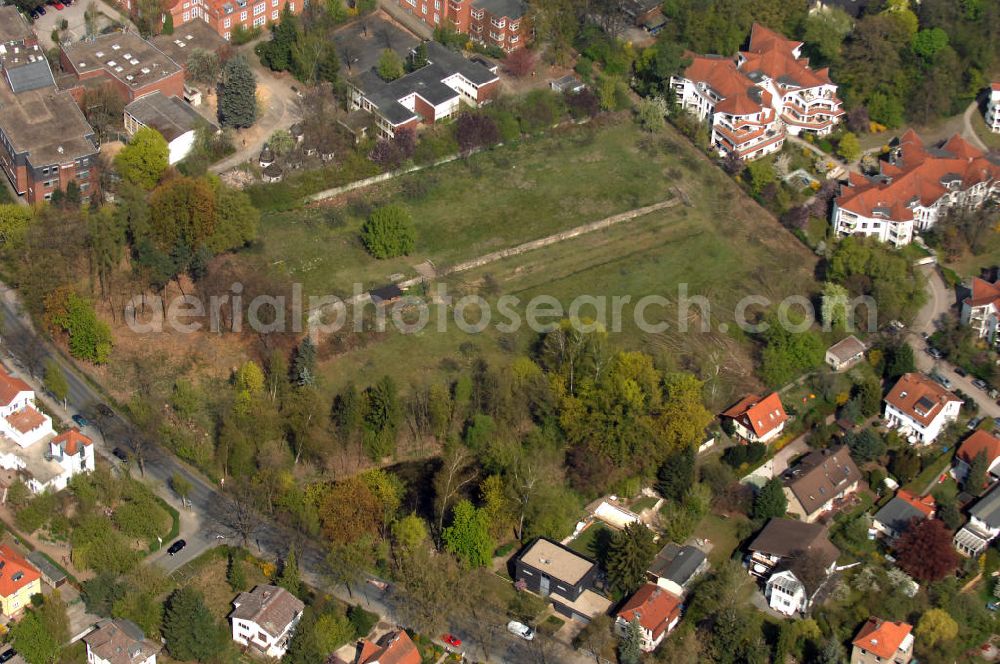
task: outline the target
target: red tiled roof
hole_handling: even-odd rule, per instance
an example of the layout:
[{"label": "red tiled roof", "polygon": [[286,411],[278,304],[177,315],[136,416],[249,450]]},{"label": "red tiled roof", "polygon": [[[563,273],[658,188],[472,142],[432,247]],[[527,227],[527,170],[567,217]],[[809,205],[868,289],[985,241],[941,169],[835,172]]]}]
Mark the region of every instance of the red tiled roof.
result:
[{"label": "red tiled roof", "polygon": [[992,284],[977,277],[972,280],[970,297],[965,298],[964,302],[970,306],[975,307],[994,304],[1000,307],[1000,281]]},{"label": "red tiled roof", "polygon": [[358,656],[356,664],[409,664],[421,664],[421,658],[418,650],[406,632],[401,630],[397,632],[391,632],[383,636],[379,641],[377,646],[366,640],[362,641],[362,648]]},{"label": "red tiled roof", "polygon": [[755,84],[737,68],[736,64],[731,59],[708,56],[691,55],[691,63],[684,73],[685,78],[694,81],[704,82],[723,98],[715,107],[719,111],[735,115],[748,115],[761,112],[763,108],[762,104],[750,97],[750,90],[757,89]]},{"label": "red tiled roof", "polygon": [[28,391],[32,391],[30,386],[21,379],[13,377],[8,374],[0,367],[0,406],[4,406],[9,405],[20,392]]},{"label": "red tiled roof", "polygon": [[88,446],[92,444],[92,440],[81,432],[77,427],[74,427],[54,438],[51,443],[62,446],[65,454],[71,456],[77,454],[79,447]]},{"label": "red tiled roof", "polygon": [[0,596],[9,597],[40,578],[40,573],[24,558],[7,545],[0,545]]},{"label": "red tiled roof", "polygon": [[788,419],[777,392],[773,392],[764,398],[757,395],[749,395],[722,413],[723,416],[740,421],[745,426],[753,430],[758,437],[763,437]]},{"label": "red tiled roof", "polygon": [[5,418],[13,428],[22,433],[27,433],[42,425],[46,421],[46,417],[36,409],[30,406],[26,406],[20,410],[10,414]]},{"label": "red tiled roof", "polygon": [[749,49],[741,54],[745,62],[741,68],[744,72],[760,71],[773,80],[786,84],[795,83],[794,87],[808,88],[831,83],[827,68],[814,71],[808,67],[808,58],[796,58],[794,53],[803,43],[788,39],[774,31],[755,23],[752,28]]},{"label": "red tiled roof", "polygon": [[926,207],[940,199],[948,190],[942,182],[944,178],[960,180],[964,189],[979,183],[1000,179],[1000,167],[989,161],[981,152],[957,135],[951,138],[942,148],[951,156],[933,156],[913,130],[908,130],[900,140],[900,157],[897,164],[882,164],[881,173],[888,181],[860,181],[853,177],[837,199],[838,207],[863,216],[873,217],[876,208],[888,211],[888,218],[897,221],[911,220],[913,216],[910,206],[916,203]]},{"label": "red tiled roof", "polygon": [[900,489],[895,496],[907,503],[919,511],[927,517],[931,517],[936,509],[935,500],[933,496],[929,494],[921,497],[911,492],[904,489]]},{"label": "red tiled roof", "polygon": [[885,659],[892,659],[906,637],[912,630],[912,626],[906,623],[898,622],[884,621],[878,618],[870,617],[853,641],[853,645]]},{"label": "red tiled roof", "polygon": [[929,425],[942,411],[945,404],[952,401],[960,401],[956,396],[931,379],[919,373],[907,373],[901,377],[886,396],[884,400],[901,412],[925,426]]},{"label": "red tiled roof", "polygon": [[681,599],[654,584],[645,584],[631,596],[619,611],[618,616],[629,623],[637,619],[642,627],[650,631],[654,639],[658,638],[680,614],[681,608]]},{"label": "red tiled roof", "polygon": [[994,91],[1000,91],[1000,82],[995,82],[991,83],[991,90]]},{"label": "red tiled roof", "polygon": [[962,442],[957,452],[958,458],[970,464],[980,452],[985,452],[988,466],[991,466],[1000,456],[1000,439],[982,430],[976,430]]},{"label": "red tiled roof", "polygon": [[791,40],[759,23],[753,23],[751,30],[751,35],[748,51],[755,53],[763,53],[774,50],[783,50],[792,51],[798,47],[802,46],[802,42]]}]

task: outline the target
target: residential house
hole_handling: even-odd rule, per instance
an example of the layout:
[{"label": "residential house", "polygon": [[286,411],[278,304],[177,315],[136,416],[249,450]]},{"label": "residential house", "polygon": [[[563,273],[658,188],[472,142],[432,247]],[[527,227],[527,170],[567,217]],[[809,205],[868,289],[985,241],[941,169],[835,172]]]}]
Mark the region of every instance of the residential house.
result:
[{"label": "residential house", "polygon": [[995,344],[997,339],[998,321],[1000,317],[1000,280],[992,282],[974,276],[971,282],[970,294],[962,300],[961,322],[974,330],[979,339],[988,339],[991,344]]},{"label": "residential house", "polygon": [[693,546],[687,545],[682,546],[671,542],[662,548],[656,556],[647,571],[647,578],[653,583],[678,596],[683,596],[691,583],[708,569],[709,565],[706,554],[701,550]]},{"label": "residential house", "polygon": [[145,96],[158,91],[167,97],[184,97],[184,72],[182,67],[151,43],[134,33],[112,33],[65,44],[61,48],[59,56],[62,68],[74,81],[70,91],[80,103],[86,88],[109,84],[127,104]]},{"label": "residential house", "polygon": [[97,623],[94,630],[88,633],[84,638],[87,650],[87,664],[156,664],[156,654],[162,649],[160,645],[146,638],[141,628],[128,620],[120,619],[106,619]]},{"label": "residential house", "polygon": [[355,664],[421,664],[421,659],[419,651],[406,632],[402,630],[398,630],[383,635],[376,643],[363,639],[359,644]]},{"label": "residential house", "polygon": [[885,419],[887,427],[896,429],[913,444],[926,445],[932,443],[946,426],[957,419],[963,402],[935,381],[920,373],[908,373],[901,376],[885,397]]},{"label": "residential house", "polygon": [[956,453],[951,473],[957,481],[964,482],[974,459],[981,453],[985,456],[987,467],[987,481],[992,482],[1000,477],[1000,439],[991,433],[977,429],[961,443]]},{"label": "residential house", "polygon": [[977,501],[969,511],[969,521],[956,534],[954,538],[954,544],[959,553],[971,557],[978,557],[1000,533],[1000,485],[995,485],[988,493]]},{"label": "residential house", "polygon": [[460,110],[462,103],[477,107],[491,101],[497,90],[499,77],[488,69],[435,42],[426,42],[428,65],[390,82],[382,80],[375,69],[370,69],[348,82],[352,109],[363,109],[375,116],[377,129],[381,137],[392,138],[401,127],[416,129],[421,123],[431,124],[455,115]]},{"label": "residential house", "polygon": [[49,64],[31,29],[13,6],[0,7],[0,67],[4,80],[0,85],[0,165],[17,194],[31,205],[51,199],[55,190],[65,190],[71,181],[80,187],[82,201],[87,202],[97,181],[96,170],[98,148],[93,130],[70,94],[58,90]]},{"label": "residential house", "polygon": [[825,528],[818,524],[783,518],[772,518],[749,545],[746,563],[751,574],[762,579],[767,579],[776,571],[775,567],[783,561],[787,561],[800,554],[813,553],[823,558],[824,562],[829,561],[828,568],[832,573],[840,552],[828,539]]},{"label": "residential house", "polygon": [[859,18],[867,7],[871,2],[871,0],[812,0],[809,11],[812,13],[837,9],[845,12],[854,18]]},{"label": "residential house", "polygon": [[791,40],[759,24],[753,24],[748,50],[740,52],[735,59],[693,55],[691,63],[682,75],[672,77],[670,83],[680,106],[712,126],[711,142],[720,155],[732,154],[742,159],[752,159],[781,150],[786,133],[828,135],[844,114],[842,103],[836,95],[837,88],[830,79],[828,69],[811,70],[807,58],[801,57],[802,43]]},{"label": "residential house", "polygon": [[986,123],[992,132],[1000,133],[1000,82],[992,82],[990,89],[990,93],[986,115]]},{"label": "residential house", "polygon": [[268,657],[279,658],[284,655],[304,608],[303,602],[283,588],[272,585],[257,585],[252,591],[241,593],[233,602],[234,609],[229,615],[232,626],[232,639],[240,645],[247,646]]},{"label": "residential house", "polygon": [[30,599],[33,595],[41,593],[41,573],[22,556],[10,546],[6,544],[0,544],[0,610],[5,618],[10,618],[19,614],[23,609],[30,604]]},{"label": "residential house", "polygon": [[551,601],[556,611],[565,616],[581,622],[588,622],[592,616],[606,612],[612,603],[591,589],[597,577],[598,569],[595,562],[554,541],[540,537],[526,547],[513,561],[516,588],[532,591]]},{"label": "residential house", "polygon": [[855,335],[850,335],[828,348],[825,355],[825,363],[835,371],[841,371],[851,367],[863,358],[865,353],[866,347]]},{"label": "residential house", "polygon": [[880,173],[869,177],[852,172],[834,202],[832,224],[838,235],[872,237],[897,247],[910,243],[915,233],[931,229],[948,209],[958,206],[978,207],[1000,192],[1000,166],[957,134],[939,148],[927,147],[913,130],[908,130],[893,150],[889,160],[880,162]]},{"label": "residential house", "polygon": [[447,28],[466,34],[473,40],[484,45],[496,47],[507,54],[522,47],[529,42],[532,34],[527,16],[527,4],[521,0],[419,0],[396,0],[399,7],[432,29]]},{"label": "residential house", "polygon": [[766,444],[777,438],[781,433],[788,418],[777,392],[773,392],[764,398],[754,394],[745,397],[737,403],[722,413],[721,418],[731,421],[735,435],[747,443],[760,442]]},{"label": "residential house", "polygon": [[852,650],[850,664],[909,664],[913,657],[913,643],[912,626],[906,623],[886,621],[876,617],[870,617],[859,631],[852,643]]},{"label": "residential house", "polygon": [[872,527],[880,534],[890,539],[895,539],[905,531],[915,520],[919,521],[933,517],[936,511],[935,498],[931,495],[920,496],[901,488],[895,496],[874,515]]},{"label": "residential house", "polygon": [[788,513],[797,516],[810,523],[831,510],[835,502],[856,491],[861,477],[860,472],[850,455],[849,449],[844,444],[839,447],[813,451],[785,472],[782,477],[784,491],[788,504]]},{"label": "residential house", "polygon": [[647,583],[637,590],[618,611],[615,623],[615,631],[621,638],[625,635],[631,623],[637,620],[640,630],[640,649],[644,652],[653,652],[681,620],[681,598],[656,585]]},{"label": "residential house", "polygon": [[9,374],[0,367],[0,435],[22,448],[28,448],[53,433],[51,419],[37,408],[34,391],[26,382]]},{"label": "residential house", "polygon": [[188,103],[177,97],[167,97],[157,91],[129,103],[124,109],[124,127],[130,138],[141,128],[150,127],[159,132],[168,143],[169,154],[168,158],[169,164],[173,165],[185,158],[193,148],[196,135],[196,129],[200,126],[214,127],[191,107]]},{"label": "residential house", "polygon": [[793,616],[797,614],[805,614],[810,608],[812,595],[791,570],[784,570],[773,574],[766,580],[764,595],[771,609],[788,616]]}]

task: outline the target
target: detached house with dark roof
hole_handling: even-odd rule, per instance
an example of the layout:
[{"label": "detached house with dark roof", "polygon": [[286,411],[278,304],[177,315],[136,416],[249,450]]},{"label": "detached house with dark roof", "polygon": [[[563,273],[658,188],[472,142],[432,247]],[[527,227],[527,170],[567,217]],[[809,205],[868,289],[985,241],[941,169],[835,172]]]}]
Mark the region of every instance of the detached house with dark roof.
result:
[{"label": "detached house with dark roof", "polygon": [[895,496],[874,515],[872,527],[880,534],[892,539],[898,538],[915,520],[920,521],[933,517],[936,510],[935,498],[931,495],[918,496],[904,489],[900,489]]},{"label": "detached house with dark roof", "polygon": [[463,103],[476,107],[492,101],[500,79],[495,72],[435,42],[426,42],[428,65],[389,82],[382,80],[374,68],[349,81],[351,109],[363,109],[374,115],[380,136],[391,139],[400,128],[416,129],[421,123],[430,124],[457,114]]},{"label": "detached house with dark roof", "polygon": [[554,608],[558,613],[575,620],[586,623],[595,615],[606,613],[611,605],[610,601],[592,590],[599,570],[595,562],[554,541],[544,538],[539,538],[530,544],[513,560],[515,587],[521,590],[529,590],[552,602]]},{"label": "detached house with dark roof", "polygon": [[750,573],[755,576],[764,579],[769,578],[778,564],[802,553],[813,552],[822,558],[828,569],[832,571],[840,552],[828,539],[825,528],[818,524],[782,518],[771,518],[749,545],[746,563]]},{"label": "detached house with dark roof", "polygon": [[908,373],[901,376],[885,397],[885,419],[887,428],[896,429],[913,444],[927,445],[933,442],[947,425],[957,419],[963,402],[935,381],[920,373]]},{"label": "detached house with dark roof", "polygon": [[258,585],[252,591],[241,593],[233,602],[234,609],[230,614],[233,641],[241,645],[250,647],[268,657],[279,658],[284,655],[304,609],[304,603],[283,588],[271,585]]},{"label": "detached house with dark roof", "polygon": [[861,475],[846,446],[842,446],[835,448],[813,451],[783,474],[784,491],[788,504],[788,513],[799,516],[802,520],[811,523],[834,508],[835,501],[840,500],[857,490]]},{"label": "detached house with dark roof", "polygon": [[707,570],[709,566],[707,556],[702,550],[690,545],[681,546],[672,542],[664,546],[656,556],[647,571],[647,578],[653,583],[678,596],[683,596],[692,581]]},{"label": "detached house with dark roof", "polygon": [[779,437],[788,418],[777,392],[773,392],[765,397],[761,397],[755,394],[747,396],[722,413],[721,417],[731,422],[735,435],[746,443],[758,442],[766,444]]},{"label": "detached house with dark roof", "polygon": [[979,207],[1000,192],[1000,162],[995,157],[986,155],[957,134],[939,148],[928,147],[913,130],[908,130],[901,138],[888,161],[880,162],[880,172],[870,178],[853,172],[835,200],[831,222],[838,235],[872,237],[897,247],[909,244],[915,234],[933,228],[937,220],[950,208],[958,206]]},{"label": "detached house with dark roof", "polygon": [[991,282],[974,276],[971,282],[969,295],[962,300],[961,319],[962,324],[971,327],[979,339],[988,339],[992,344],[997,342],[997,331],[1000,323],[1000,281]]},{"label": "detached house with dark roof", "polygon": [[913,657],[914,638],[912,634],[913,627],[907,623],[888,621],[871,616],[859,631],[852,643],[852,650],[850,664],[909,664]]},{"label": "detached house with dark roof", "polygon": [[740,52],[735,60],[708,55],[690,55],[691,63],[682,75],[672,76],[670,84],[680,106],[712,126],[711,142],[721,155],[732,154],[742,159],[752,159],[778,151],[783,147],[786,134],[799,135],[803,133],[828,135],[844,114],[842,103],[836,95],[837,87],[830,79],[828,69],[811,70],[807,58],[801,57],[802,43],[789,39],[759,24],[753,24],[748,50]]},{"label": "detached house with dark roof", "polygon": [[615,623],[615,631],[621,638],[625,635],[631,623],[637,620],[640,630],[640,649],[644,652],[653,652],[667,635],[676,627],[680,620],[682,603],[679,597],[656,585],[646,583],[630,597],[618,611]]},{"label": "detached house with dark roof", "polygon": [[161,650],[160,645],[147,639],[141,629],[132,622],[122,619],[105,619],[96,624],[96,628],[84,637],[87,649],[87,664],[156,664],[156,654]]}]

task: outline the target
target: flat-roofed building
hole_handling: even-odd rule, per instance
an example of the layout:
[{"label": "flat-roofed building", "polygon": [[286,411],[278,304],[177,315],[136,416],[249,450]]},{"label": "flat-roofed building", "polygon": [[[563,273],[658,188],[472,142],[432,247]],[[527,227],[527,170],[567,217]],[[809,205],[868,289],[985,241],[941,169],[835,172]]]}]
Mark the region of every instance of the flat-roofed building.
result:
[{"label": "flat-roofed building", "polygon": [[84,41],[75,42],[61,47],[60,60],[63,70],[71,75],[78,84],[73,91],[78,98],[82,98],[83,86],[111,82],[127,104],[145,95],[160,92],[167,96],[183,97],[184,75],[182,67],[148,41],[133,33],[112,33]]}]

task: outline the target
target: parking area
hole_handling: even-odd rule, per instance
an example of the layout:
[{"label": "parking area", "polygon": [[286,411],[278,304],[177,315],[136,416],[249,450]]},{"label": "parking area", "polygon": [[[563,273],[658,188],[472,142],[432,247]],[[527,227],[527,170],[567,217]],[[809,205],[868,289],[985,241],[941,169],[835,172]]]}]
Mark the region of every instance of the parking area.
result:
[{"label": "parking area", "polygon": [[[45,5],[46,14],[41,16],[34,21],[34,28],[39,38],[40,43],[46,48],[57,45],[51,38],[52,31],[60,28],[62,21],[66,20],[68,27],[61,37],[65,41],[79,41],[87,35],[85,15],[89,0],[74,0],[72,4],[66,5],[60,10],[50,4]],[[97,3],[98,13],[96,33],[117,23],[118,19],[113,9],[104,3]]]}]

